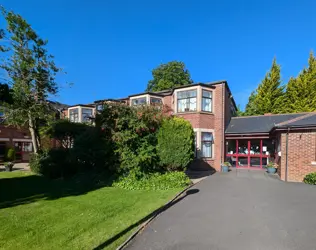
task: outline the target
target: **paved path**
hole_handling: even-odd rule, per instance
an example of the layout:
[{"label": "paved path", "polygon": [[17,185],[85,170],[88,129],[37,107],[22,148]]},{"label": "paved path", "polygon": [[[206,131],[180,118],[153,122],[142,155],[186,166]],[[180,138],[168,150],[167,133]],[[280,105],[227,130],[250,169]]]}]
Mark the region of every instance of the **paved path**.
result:
[{"label": "paved path", "polygon": [[209,249],[214,250],[221,249],[226,250],[230,249],[237,250],[255,250],[259,249],[266,250],[286,250],[290,249],[309,250],[316,249],[316,187],[298,183],[285,183],[267,176],[261,171],[238,170],[227,173],[218,173],[209,177],[196,185],[193,189],[199,189],[199,192],[186,197],[164,212],[148,225],[146,229],[131,242],[126,249],[145,250],[168,249],[177,250],[200,250]]}]

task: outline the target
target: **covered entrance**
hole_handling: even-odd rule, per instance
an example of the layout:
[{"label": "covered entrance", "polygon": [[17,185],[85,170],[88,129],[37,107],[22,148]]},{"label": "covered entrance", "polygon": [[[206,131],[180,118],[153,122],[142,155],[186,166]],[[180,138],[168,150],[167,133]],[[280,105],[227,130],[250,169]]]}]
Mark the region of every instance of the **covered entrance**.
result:
[{"label": "covered entrance", "polygon": [[226,143],[226,160],[230,162],[233,167],[240,168],[262,168],[268,165],[270,161],[274,161],[275,155],[275,140],[267,138],[247,138],[249,139],[241,138],[237,138],[231,139],[227,138]]}]

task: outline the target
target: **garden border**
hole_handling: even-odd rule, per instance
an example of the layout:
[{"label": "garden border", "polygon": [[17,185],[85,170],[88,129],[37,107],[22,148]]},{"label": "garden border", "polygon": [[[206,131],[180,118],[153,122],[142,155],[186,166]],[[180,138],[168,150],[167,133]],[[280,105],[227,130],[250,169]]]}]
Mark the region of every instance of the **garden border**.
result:
[{"label": "garden border", "polygon": [[138,229],[123,242],[120,246],[115,249],[118,250],[123,250],[139,233],[153,220],[164,211],[165,211],[166,206],[167,207],[173,202],[177,199],[185,192],[197,184],[209,177],[208,175],[207,177],[200,180],[195,183],[190,184],[190,185],[181,191],[177,194],[170,200],[161,207],[159,209],[154,215],[138,227]]}]

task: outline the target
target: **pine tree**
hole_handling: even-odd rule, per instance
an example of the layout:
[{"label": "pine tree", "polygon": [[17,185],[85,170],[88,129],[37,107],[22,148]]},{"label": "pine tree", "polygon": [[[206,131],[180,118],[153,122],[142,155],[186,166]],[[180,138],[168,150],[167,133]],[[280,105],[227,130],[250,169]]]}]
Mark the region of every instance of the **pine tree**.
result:
[{"label": "pine tree", "polygon": [[316,111],[316,59],[312,51],[309,57],[308,63],[308,67],[306,68],[299,74],[297,78],[291,78],[288,83],[286,90],[284,103],[282,111],[291,113],[304,112],[309,112]]},{"label": "pine tree", "polygon": [[254,101],[255,111],[256,115],[262,115],[266,113],[279,113],[281,109],[284,96],[284,88],[281,84],[280,65],[277,64],[276,59],[274,59],[270,70],[262,81],[259,85],[257,89],[257,94]]}]

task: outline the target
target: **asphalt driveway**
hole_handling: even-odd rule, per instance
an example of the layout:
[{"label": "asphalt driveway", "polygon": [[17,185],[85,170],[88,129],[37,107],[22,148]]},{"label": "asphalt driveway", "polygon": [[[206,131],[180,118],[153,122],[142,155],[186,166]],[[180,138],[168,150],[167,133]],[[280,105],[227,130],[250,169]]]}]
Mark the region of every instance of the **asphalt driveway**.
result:
[{"label": "asphalt driveway", "polygon": [[307,250],[316,249],[316,187],[298,183],[285,183],[267,176],[261,171],[238,170],[227,173],[218,173],[193,186],[200,191],[187,196],[164,212],[148,225],[144,231],[140,234],[125,248],[131,250],[175,249],[179,250],[230,249],[237,250],[276,249],[280,250],[287,249],[294,249]]}]

